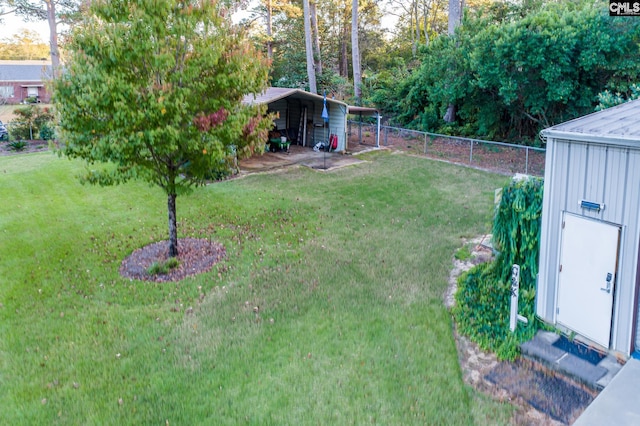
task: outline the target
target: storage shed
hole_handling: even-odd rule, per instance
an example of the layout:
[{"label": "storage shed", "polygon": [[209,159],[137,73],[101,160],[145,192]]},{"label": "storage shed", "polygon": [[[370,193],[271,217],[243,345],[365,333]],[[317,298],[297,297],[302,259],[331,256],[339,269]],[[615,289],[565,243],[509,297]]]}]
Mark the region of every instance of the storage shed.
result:
[{"label": "storage shed", "polygon": [[[346,103],[298,89],[271,87],[259,95],[247,95],[242,102],[246,104],[266,104],[269,112],[276,113],[275,130],[286,136],[288,140],[303,146],[313,147],[317,142],[328,142],[330,134],[336,135],[338,144],[336,151],[344,151],[347,147],[347,137],[346,130],[348,106]],[[325,104],[328,118],[322,116]]]},{"label": "storage shed", "polygon": [[630,102],[554,126],[543,131],[542,135],[547,142],[539,269],[536,299],[536,313],[538,317],[566,332],[573,333],[606,350],[628,356],[640,348],[638,291],[640,272],[639,256],[640,238],[640,100]]}]

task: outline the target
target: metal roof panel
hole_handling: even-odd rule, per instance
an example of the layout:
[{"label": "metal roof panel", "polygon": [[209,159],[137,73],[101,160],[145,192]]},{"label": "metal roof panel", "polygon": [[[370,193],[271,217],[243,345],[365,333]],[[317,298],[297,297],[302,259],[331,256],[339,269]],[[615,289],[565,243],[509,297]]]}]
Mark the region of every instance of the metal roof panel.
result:
[{"label": "metal roof panel", "polygon": [[[246,95],[243,99],[243,103],[250,105],[268,104],[290,96],[294,97],[318,100],[323,101],[324,96],[298,89],[274,87],[270,87],[260,94],[252,94]],[[343,105],[347,107],[346,103],[331,98],[327,98],[327,103],[335,103]]]},{"label": "metal roof panel", "polygon": [[640,145],[640,100],[635,100],[600,111],[553,126],[542,131],[542,135],[547,137],[596,142],[615,142],[636,145]]}]

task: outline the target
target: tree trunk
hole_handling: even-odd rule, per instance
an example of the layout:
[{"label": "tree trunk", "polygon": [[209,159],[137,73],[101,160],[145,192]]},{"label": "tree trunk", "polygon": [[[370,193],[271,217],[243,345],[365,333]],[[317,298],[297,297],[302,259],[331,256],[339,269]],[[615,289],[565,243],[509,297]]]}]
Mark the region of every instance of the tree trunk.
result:
[{"label": "tree trunk", "polygon": [[411,4],[410,13],[410,31],[411,37],[412,57],[415,59],[417,55],[417,47],[418,41],[416,40],[415,33],[413,28],[414,20],[414,14],[415,16],[415,25],[418,26],[418,18],[415,5],[418,0],[412,0],[415,1]]},{"label": "tree trunk", "polygon": [[50,46],[50,51],[53,74],[54,79],[59,75],[60,59],[57,35],[57,27],[55,5],[55,0],[44,0],[46,4],[47,10],[47,17],[49,29],[49,34],[50,38],[49,42]]},{"label": "tree trunk", "polygon": [[353,70],[354,94],[356,105],[360,105],[362,95],[361,91],[362,82],[360,58],[359,44],[358,17],[358,0],[352,0],[352,29],[351,33],[352,49],[352,62]]},{"label": "tree trunk", "polygon": [[168,194],[168,214],[169,236],[169,257],[178,257],[178,248],[177,227],[176,204],[176,194]]},{"label": "tree trunk", "polygon": [[267,56],[270,61],[273,57],[273,53],[272,20],[273,11],[272,8],[272,0],[266,0],[266,7],[267,11],[266,20],[267,44]]},{"label": "tree trunk", "polygon": [[429,44],[428,21],[428,17],[430,13],[430,8],[426,1],[424,1],[423,4],[423,24],[424,28],[423,28],[425,40],[425,45],[428,46]]},{"label": "tree trunk", "polygon": [[309,0],[303,0],[304,29],[305,31],[305,41],[306,57],[307,69],[309,84],[309,91],[312,93],[317,93],[314,58],[313,59],[312,37],[311,33]]},{"label": "tree trunk", "polygon": [[[462,0],[449,0],[448,31],[449,36],[455,36],[455,30],[461,22],[462,16]],[[456,119],[456,106],[452,103],[450,103],[447,108],[447,110],[443,118],[445,122],[450,123],[454,122]]]},{"label": "tree trunk", "polygon": [[321,76],[323,72],[323,67],[322,63],[320,45],[318,25],[317,12],[317,6],[315,0],[310,3],[310,14],[312,31],[313,35],[314,55],[316,73]]},{"label": "tree trunk", "polygon": [[416,23],[415,30],[415,48],[417,54],[417,49],[420,43],[420,21],[418,0],[415,0],[414,3],[415,23]]},{"label": "tree trunk", "polygon": [[460,25],[462,17],[462,4],[461,0],[449,0],[448,5],[449,5],[448,22],[448,34],[451,36],[455,34],[455,29]]},{"label": "tree trunk", "polygon": [[347,24],[345,23],[341,30],[342,35],[340,43],[340,52],[339,69],[339,73],[341,77],[348,78],[348,33]]}]

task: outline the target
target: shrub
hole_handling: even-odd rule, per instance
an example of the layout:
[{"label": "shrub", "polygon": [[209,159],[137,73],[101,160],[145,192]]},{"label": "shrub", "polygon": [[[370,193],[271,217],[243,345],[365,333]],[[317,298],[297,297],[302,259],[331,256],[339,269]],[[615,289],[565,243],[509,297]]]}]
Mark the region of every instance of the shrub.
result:
[{"label": "shrub", "polygon": [[[540,221],[542,205],[543,179],[531,177],[525,180],[513,181],[503,188],[501,201],[495,213],[493,229],[493,243],[499,253],[494,262],[477,265],[459,278],[453,313],[461,333],[466,335],[486,350],[493,350],[500,359],[512,359],[518,354],[518,344],[531,338],[540,325],[535,318],[534,300],[539,251]],[[510,303],[511,290],[510,286],[511,268],[514,263],[520,265],[520,283],[518,313],[528,318],[528,324],[519,323],[514,335],[509,329]]]},{"label": "shrub", "polygon": [[34,104],[15,109],[14,113],[17,117],[11,130],[11,134],[14,139],[33,139],[45,125],[51,128],[51,123],[53,119],[53,114],[49,108],[42,108]]},{"label": "shrub", "polygon": [[155,262],[148,268],[147,273],[150,275],[165,275],[169,273],[173,269],[179,266],[179,260],[175,257],[171,257],[163,262]]},{"label": "shrub", "polygon": [[9,148],[15,151],[21,151],[25,149],[28,143],[22,140],[18,140],[18,141],[9,142],[8,144]]},{"label": "shrub", "polygon": [[41,139],[45,140],[49,140],[54,139],[55,134],[53,128],[49,122],[43,124],[39,131],[39,135]]}]

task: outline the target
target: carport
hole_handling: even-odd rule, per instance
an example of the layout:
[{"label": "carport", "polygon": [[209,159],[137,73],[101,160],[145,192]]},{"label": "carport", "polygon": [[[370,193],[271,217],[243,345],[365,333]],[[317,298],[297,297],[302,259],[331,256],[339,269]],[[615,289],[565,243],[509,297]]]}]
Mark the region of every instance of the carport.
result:
[{"label": "carport", "polygon": [[[346,118],[349,107],[346,103],[298,89],[271,87],[259,95],[246,95],[242,102],[246,104],[266,104],[269,112],[277,115],[274,121],[275,129],[292,143],[306,147],[312,147],[319,142],[327,143],[330,135],[337,135],[337,146],[336,151],[347,151]],[[323,110],[326,102],[327,118],[323,117]]]},{"label": "carport", "polygon": [[373,108],[356,106],[348,106],[348,115],[354,115],[358,117],[358,135],[359,143],[362,144],[362,120],[364,116],[368,116],[376,118],[376,135],[375,139],[376,141],[375,145],[378,149],[380,146],[380,135],[381,121],[382,117],[377,109]]}]

